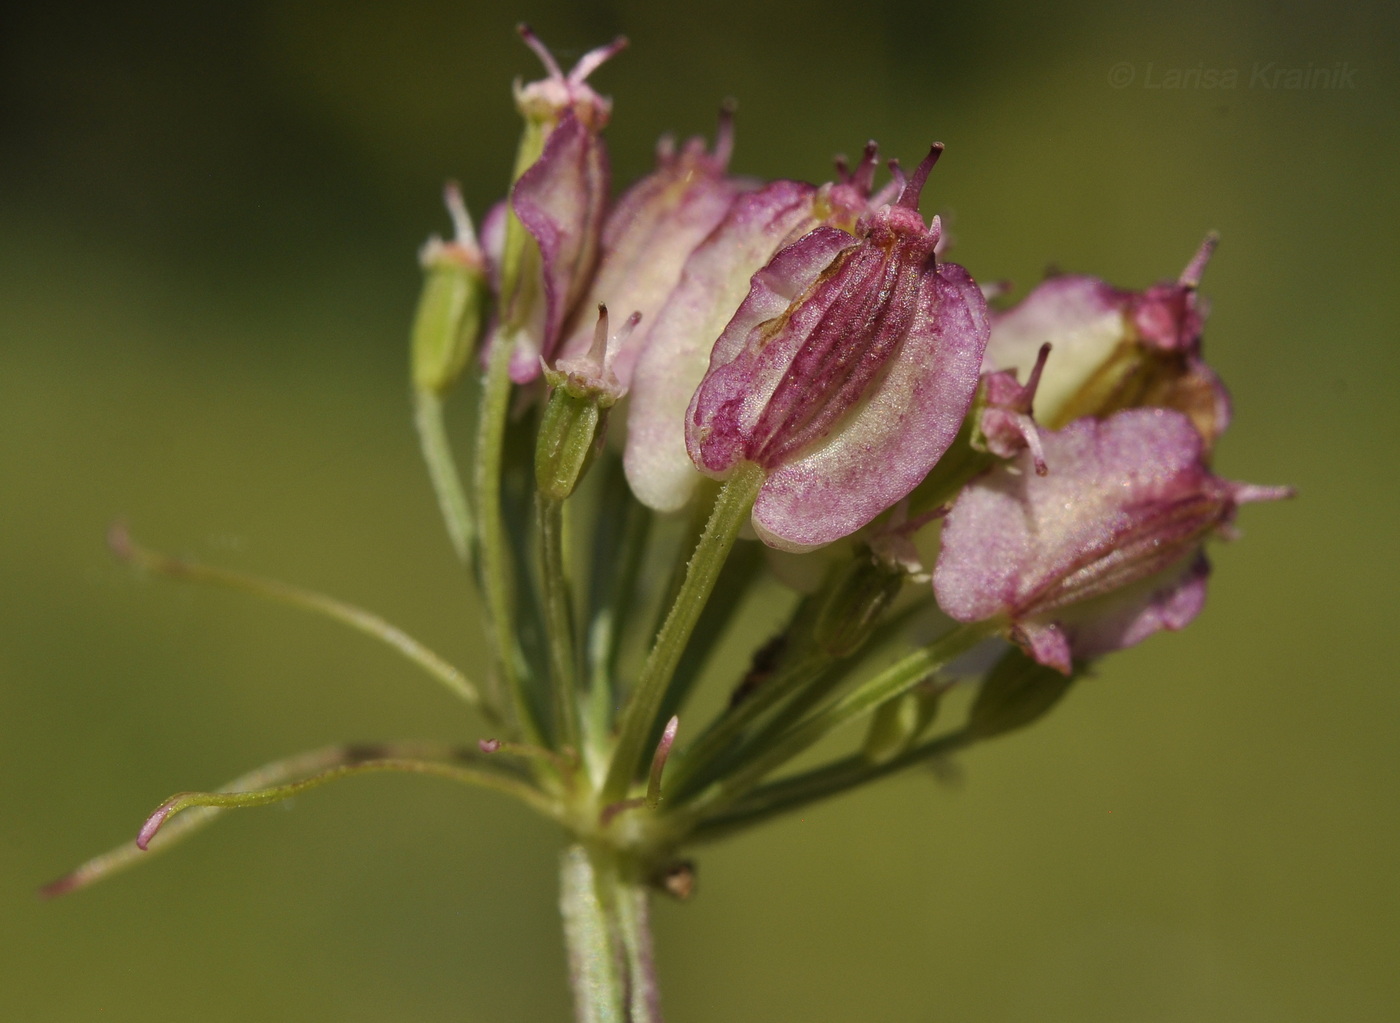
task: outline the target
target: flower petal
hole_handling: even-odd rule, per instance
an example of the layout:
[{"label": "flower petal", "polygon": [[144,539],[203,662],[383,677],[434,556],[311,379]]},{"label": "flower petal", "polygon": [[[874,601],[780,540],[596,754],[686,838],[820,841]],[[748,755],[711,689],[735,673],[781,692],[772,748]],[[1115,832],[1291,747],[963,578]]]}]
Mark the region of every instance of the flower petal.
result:
[{"label": "flower petal", "polygon": [[1124,315],[1117,292],[1104,281],[1089,276],[1067,275],[1051,278],[1032,290],[1020,303],[1008,311],[992,315],[991,334],[983,367],[984,371],[1015,370],[1024,380],[1035,364],[1041,346],[1048,341],[1054,346],[1036,392],[1034,414],[1037,421],[1052,426],[1059,425],[1060,413],[1080,389],[1085,379],[1107,360],[1124,339],[1126,331]]},{"label": "flower petal", "polygon": [[686,450],[684,413],[709,365],[711,349],[749,290],[750,279],[795,230],[805,230],[812,223],[812,202],[818,190],[809,184],[778,180],[737,199],[720,224],[687,260],[679,282],[658,313],[633,372],[624,465],[631,490],[645,505],[660,511],[674,511],[684,506],[701,478]]},{"label": "flower petal", "polygon": [[523,331],[512,358],[512,378],[523,384],[539,375],[541,357],[552,361],[564,321],[587,287],[596,260],[610,176],[607,152],[599,136],[583,124],[570,109],[565,111],[546,142],[540,159],[521,175],[512,189],[512,209],[539,247],[544,298],[543,318],[537,339],[531,331]]},{"label": "flower petal", "polygon": [[1128,409],[1103,420],[1084,418],[1042,437],[1051,472],[1044,477],[1033,474],[1028,452],[967,485],[945,520],[933,587],[940,607],[954,619],[969,622],[1005,617],[1014,636],[1040,661],[1065,670],[1065,653],[1086,658],[1135,643],[1154,631],[1183,627],[1201,609],[1207,567],[1199,549],[1208,535],[1228,525],[1241,502],[1287,497],[1289,491],[1232,484],[1211,474],[1203,462],[1204,441],[1185,415],[1168,409]]},{"label": "flower petal", "polygon": [[656,321],[658,311],[678,282],[687,258],[725,216],[737,196],[755,185],[724,174],[729,148],[727,122],[721,126],[721,138],[713,155],[705,151],[703,139],[692,139],[679,155],[664,146],[659,153],[657,170],[632,186],[609,212],[602,234],[601,258],[587,298],[577,309],[572,330],[559,347],[560,357],[575,357],[588,349],[593,333],[592,309],[603,303],[619,317],[640,312],[640,325],[614,358],[612,369],[624,387],[629,384],[636,361]]},{"label": "flower petal", "polygon": [[955,439],[974,393],[988,331],[984,300],[970,275],[958,264],[942,264],[920,295],[920,306],[896,354],[889,360],[885,372],[855,411],[823,444],[772,471],[756,502],[753,515],[754,527],[768,543],[787,549],[801,549],[824,544],[855,531],[908,494],[926,475]]}]

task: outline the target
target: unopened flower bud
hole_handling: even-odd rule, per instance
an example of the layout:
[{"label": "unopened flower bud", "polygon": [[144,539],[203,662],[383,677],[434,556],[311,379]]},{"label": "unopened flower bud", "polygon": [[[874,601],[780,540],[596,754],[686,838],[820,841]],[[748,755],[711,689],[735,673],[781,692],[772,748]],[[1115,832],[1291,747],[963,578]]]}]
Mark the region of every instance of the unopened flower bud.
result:
[{"label": "unopened flower bud", "polygon": [[966,728],[969,734],[979,740],[1001,735],[1024,727],[1041,718],[1053,708],[1067,692],[1075,680],[1075,676],[1041,664],[1016,649],[1011,649],[1004,654],[983,680],[970,710]]},{"label": "unopened flower bud", "polygon": [[420,255],[425,277],[412,332],[411,357],[414,387],[442,396],[455,384],[479,338],[489,291],[483,256],[470,218],[455,185],[448,184],[446,191],[446,202],[454,223],[455,237],[449,243],[433,237],[424,247]]},{"label": "unopened flower bud", "polygon": [[610,366],[610,357],[636,326],[640,316],[634,313],[616,334],[610,335],[607,309],[599,306],[594,342],[588,353],[573,359],[560,361],[544,373],[552,389],[541,419],[535,459],[537,489],[546,499],[563,500],[573,493],[603,443],[609,411],[624,392]]}]

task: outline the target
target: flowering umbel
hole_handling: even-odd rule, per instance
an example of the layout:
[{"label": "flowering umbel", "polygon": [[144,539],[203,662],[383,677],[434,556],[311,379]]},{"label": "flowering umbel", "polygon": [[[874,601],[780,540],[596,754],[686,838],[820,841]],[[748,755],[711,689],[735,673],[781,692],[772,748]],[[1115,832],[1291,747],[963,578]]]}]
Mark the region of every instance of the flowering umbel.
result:
[{"label": "flowering umbel", "polygon": [[[993,314],[969,271],[942,258],[941,219],[921,216],[919,202],[942,146],[877,189],[876,145],[828,184],[755,180],[730,172],[736,133],[727,107],[714,144],[662,142],[654,170],[613,200],[602,133],[613,108],[587,81],[625,42],[587,52],[567,74],[528,28],[521,31],[547,75],[514,91],[524,128],[507,195],[475,229],[455,188],[447,191],[455,238],[424,248],[426,279],[410,345],[415,423],[453,550],[477,583],[489,654],[478,681],[373,613],[301,588],[157,554],[114,527],[113,552],[150,573],[240,589],[331,618],[402,653],[471,711],[460,743],[370,743],[329,747],[279,760],[212,792],[181,792],[160,804],[131,843],[80,867],[44,890],[54,896],[106,876],[234,808],[266,804],[367,770],[429,774],[507,794],[557,823],[569,843],[561,859],[561,905],[579,1021],[661,1020],[647,916],[653,891],[688,898],[696,888],[689,847],[1030,725],[1059,703],[1093,660],[1193,620],[1204,602],[1207,539],[1230,533],[1239,506],[1290,492],[1222,480],[1208,462],[1231,416],[1224,387],[1200,354],[1205,309],[1197,290],[1213,235],[1178,279],[1133,292],[1087,276],[1053,277],[1008,311]],[[444,406],[467,391],[475,417],[467,447],[451,439]],[[757,622],[769,639],[730,664],[710,655],[734,648]],[[795,769],[796,757],[831,753],[840,734],[847,750]],[[957,684],[979,686],[969,702],[942,699]],[[704,704],[691,699],[703,684],[724,686]]]}]

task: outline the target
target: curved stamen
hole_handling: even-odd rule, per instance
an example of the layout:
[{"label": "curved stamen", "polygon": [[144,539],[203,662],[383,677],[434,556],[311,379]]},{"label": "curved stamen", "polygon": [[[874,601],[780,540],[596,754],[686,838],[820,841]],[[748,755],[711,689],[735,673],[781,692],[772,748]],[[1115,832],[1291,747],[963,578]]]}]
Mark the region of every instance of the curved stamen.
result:
[{"label": "curved stamen", "polygon": [[1051,342],[1046,341],[1040,348],[1034,365],[1023,388],[1025,410],[1030,411],[1033,406],[1033,400],[1039,384],[1043,371],[1052,348]]},{"label": "curved stamen", "polygon": [[851,177],[851,184],[859,190],[864,196],[869,196],[872,190],[875,168],[878,161],[878,146],[874,140],[869,140],[865,145],[860,162]]},{"label": "curved stamen", "polygon": [[580,85],[600,66],[627,47],[630,43],[627,37],[619,35],[610,43],[585,53],[575,65],[566,78],[570,85]]},{"label": "curved stamen", "polygon": [[1178,282],[1181,286],[1193,289],[1198,287],[1206,266],[1219,242],[1220,236],[1218,232],[1212,230],[1206,235],[1197,251],[1180,276]]},{"label": "curved stamen", "polygon": [[517,31],[525,43],[537,56],[544,66],[549,78],[562,81],[566,79],[561,68],[549,50],[535,34],[528,24],[522,22],[517,25]]},{"label": "curved stamen", "polygon": [[466,205],[457,182],[449,180],[444,187],[444,201],[454,228],[454,240],[460,246],[476,252],[480,248],[474,224]]},{"label": "curved stamen", "polygon": [[719,111],[714,148],[714,158],[722,168],[727,168],[734,149],[734,128],[737,103],[733,98],[726,98],[722,103]]},{"label": "curved stamen", "polygon": [[945,148],[941,142],[933,143],[927,156],[923,159],[910,176],[895,204],[917,212],[921,192],[932,170]]}]

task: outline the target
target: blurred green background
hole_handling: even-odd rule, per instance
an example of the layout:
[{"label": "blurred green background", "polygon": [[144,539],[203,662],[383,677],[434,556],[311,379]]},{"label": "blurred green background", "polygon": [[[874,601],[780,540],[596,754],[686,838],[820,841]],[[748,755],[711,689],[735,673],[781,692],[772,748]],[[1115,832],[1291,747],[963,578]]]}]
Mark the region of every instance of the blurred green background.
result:
[{"label": "blurred green background", "polygon": [[[619,183],[645,170],[660,131],[709,132],[722,97],[740,99],[737,171],[824,180],[831,155],[874,137],[908,163],[935,137],[949,146],[924,202],[948,213],[958,258],[980,278],[1033,284],[1048,262],[1137,287],[1176,274],[1208,227],[1225,237],[1203,289],[1215,299],[1207,352],[1233,388],[1238,416],[1217,457],[1225,476],[1300,487],[1297,502],[1245,510],[1242,543],[1217,546],[1210,605],[1193,628],[1113,658],[1039,727],[969,754],[955,787],[916,773],[705,852],[698,899],[657,909],[661,976],[671,1020],[1359,1021],[1400,1019],[1399,687],[1386,650],[1396,631],[1397,215],[1400,15],[1387,3],[935,4],[902,0],[784,3],[339,3],[293,0],[275,4],[15,5],[0,37],[0,1019],[34,1022],[85,1020],[534,1021],[568,1017],[550,828],[502,800],[420,779],[370,777],[229,819],[175,852],[76,897],[41,905],[34,887],[122,839],[169,792],[214,786],[266,760],[343,738],[480,736],[446,696],[386,652],[316,620],[232,595],[131,578],[101,547],[107,522],[123,516],[149,544],[313,586],[373,607],[463,664],[478,658],[476,612],[441,532],[409,424],[404,339],[417,287],[416,245],[445,226],[438,188],[456,176],[479,213],[503,191],[516,131],[508,83],[539,68],[511,30],[523,18],[566,60],[622,31],[634,45],[594,80],[617,100],[610,140]],[[1337,89],[1269,88],[1275,69],[1336,69]],[[1233,70],[1234,88],[1203,88],[1209,70]]]}]

